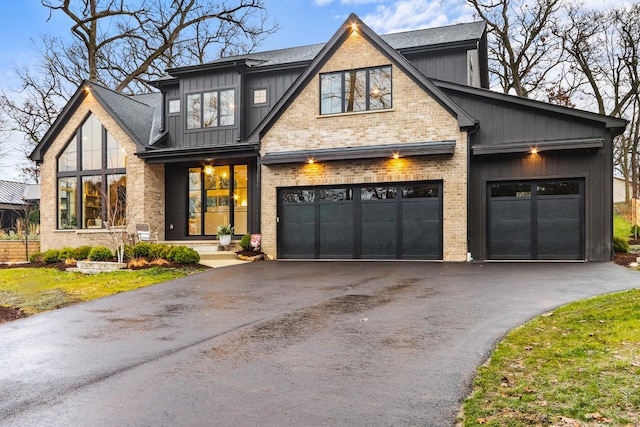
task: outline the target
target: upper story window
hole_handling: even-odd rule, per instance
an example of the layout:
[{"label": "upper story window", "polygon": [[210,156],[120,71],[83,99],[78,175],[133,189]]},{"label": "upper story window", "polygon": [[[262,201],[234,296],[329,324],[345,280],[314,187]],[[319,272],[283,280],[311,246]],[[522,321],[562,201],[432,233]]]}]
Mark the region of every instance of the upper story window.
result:
[{"label": "upper story window", "polygon": [[389,109],[392,107],[392,89],[391,66],[328,73],[320,75],[320,114],[333,114],[349,112]]},{"label": "upper story window", "polygon": [[196,129],[223,126],[231,126],[235,124],[235,89],[226,89],[187,95],[187,129]]},{"label": "upper story window", "polygon": [[180,100],[178,99],[170,99],[168,102],[168,114],[175,114],[180,113]]},{"label": "upper story window", "polygon": [[253,104],[255,105],[266,104],[267,102],[267,89],[261,88],[263,89],[255,89],[253,92]]},{"label": "upper story window", "polygon": [[116,225],[126,225],[126,176],[125,153],[118,141],[106,130],[94,115],[90,114],[57,158],[57,229],[102,228],[107,220]]}]

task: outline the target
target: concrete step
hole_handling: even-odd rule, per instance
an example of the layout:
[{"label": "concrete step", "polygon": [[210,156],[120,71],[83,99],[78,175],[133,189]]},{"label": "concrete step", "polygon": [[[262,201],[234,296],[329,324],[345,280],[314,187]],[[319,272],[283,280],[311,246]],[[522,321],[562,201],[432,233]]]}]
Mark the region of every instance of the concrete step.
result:
[{"label": "concrete step", "polygon": [[220,260],[227,259],[225,260],[233,259],[237,259],[237,256],[235,252],[227,251],[211,251],[213,252],[205,251],[201,251],[196,249],[200,255],[200,260]]}]

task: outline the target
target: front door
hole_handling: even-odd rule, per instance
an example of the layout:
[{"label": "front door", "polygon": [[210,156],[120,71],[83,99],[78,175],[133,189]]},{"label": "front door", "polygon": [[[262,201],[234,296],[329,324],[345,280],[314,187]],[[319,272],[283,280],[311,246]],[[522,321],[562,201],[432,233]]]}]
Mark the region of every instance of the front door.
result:
[{"label": "front door", "polygon": [[247,165],[236,165],[214,166],[209,165],[202,167],[189,168],[188,191],[188,221],[187,228],[189,236],[216,236],[218,226],[231,224],[234,228],[234,235],[243,235],[248,231],[247,214],[248,205],[247,176]]}]

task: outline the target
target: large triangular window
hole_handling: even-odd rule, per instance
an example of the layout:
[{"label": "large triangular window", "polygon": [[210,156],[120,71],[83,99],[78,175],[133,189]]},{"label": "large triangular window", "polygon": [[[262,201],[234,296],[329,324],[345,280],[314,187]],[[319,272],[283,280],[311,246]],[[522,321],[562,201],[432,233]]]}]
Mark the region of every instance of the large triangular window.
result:
[{"label": "large triangular window", "polygon": [[101,229],[108,222],[116,226],[126,226],[126,155],[120,143],[107,131],[95,115],[91,113],[57,157],[57,229]]}]

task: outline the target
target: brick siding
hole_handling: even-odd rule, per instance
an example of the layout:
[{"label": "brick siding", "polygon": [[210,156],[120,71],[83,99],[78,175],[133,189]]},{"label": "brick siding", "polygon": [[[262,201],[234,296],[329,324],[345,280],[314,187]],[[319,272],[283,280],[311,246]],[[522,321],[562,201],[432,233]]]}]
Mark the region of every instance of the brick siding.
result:
[{"label": "brick siding", "polygon": [[[447,261],[465,261],[467,249],[467,135],[459,129],[456,119],[397,67],[392,68],[393,110],[354,113],[326,116],[319,116],[319,76],[314,77],[261,140],[261,154],[288,151],[452,140],[456,141],[454,156],[427,156],[408,158],[343,161],[309,164],[293,164],[262,167],[262,191],[261,224],[263,250],[275,259],[277,248],[277,189],[281,187],[431,180],[441,180],[443,184],[443,259]],[[391,64],[390,60],[355,32],[339,48],[322,68],[321,73]]]},{"label": "brick siding", "polygon": [[56,209],[57,187],[57,157],[62,151],[91,112],[121,145],[126,153],[127,197],[127,231],[131,233],[135,232],[135,224],[146,222],[151,224],[153,231],[157,231],[160,239],[164,239],[164,208],[165,204],[164,191],[164,165],[149,165],[135,155],[137,147],[125,132],[92,95],[88,94],[72,115],[45,154],[41,166],[41,241],[42,251],[67,247],[75,247],[83,245],[98,245],[115,246],[112,236],[106,230],[57,230],[57,213]]}]

